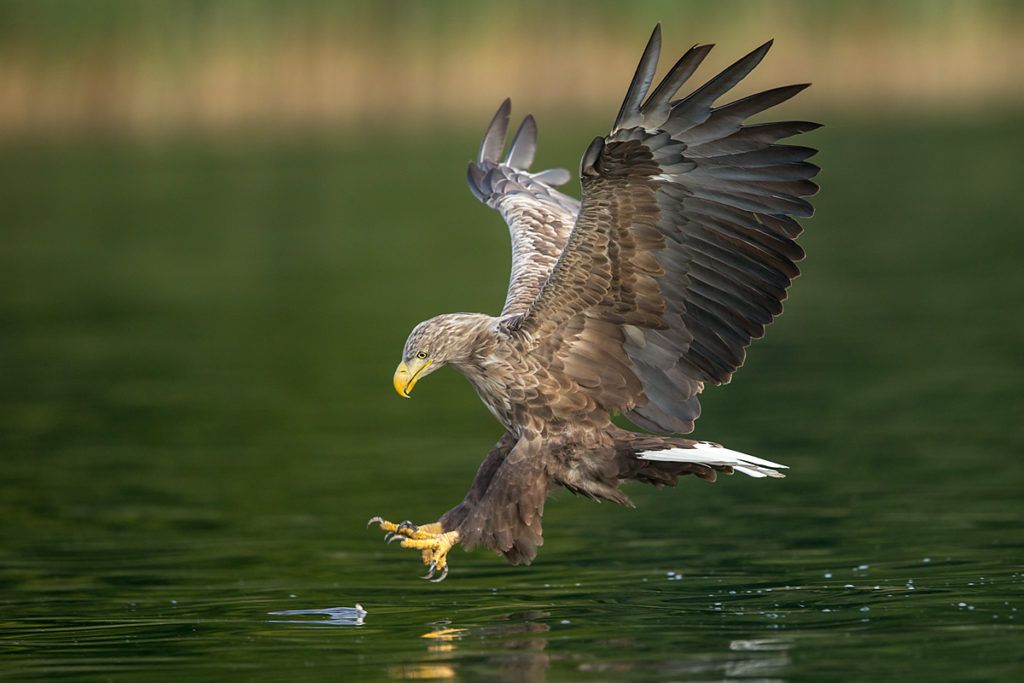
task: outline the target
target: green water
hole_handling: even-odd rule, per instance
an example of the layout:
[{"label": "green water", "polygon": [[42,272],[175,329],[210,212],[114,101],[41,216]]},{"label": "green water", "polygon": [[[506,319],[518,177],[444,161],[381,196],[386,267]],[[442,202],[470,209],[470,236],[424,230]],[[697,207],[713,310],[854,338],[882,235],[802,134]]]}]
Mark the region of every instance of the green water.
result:
[{"label": "green water", "polygon": [[[410,402],[395,397],[390,378],[410,325],[440,311],[498,309],[507,279],[507,238],[498,217],[473,201],[461,178],[477,133],[425,139],[166,143],[147,146],[90,142],[7,145],[0,165],[0,677],[96,680],[380,680],[405,677],[474,680],[1014,680],[1024,668],[1024,429],[1020,421],[1024,292],[1019,117],[992,121],[833,125],[813,135],[824,167],[818,213],[803,241],[809,254],[786,311],[729,387],[707,391],[697,435],[792,466],[785,480],[685,481],[674,491],[630,486],[635,511],[558,494],[546,507],[545,544],[533,566],[512,568],[486,551],[452,553],[449,580],[437,585],[418,580],[419,560],[363,526],[372,514],[428,522],[459,500],[500,430],[461,377],[445,371],[422,383]],[[544,164],[573,165],[591,130],[545,130]]]}]

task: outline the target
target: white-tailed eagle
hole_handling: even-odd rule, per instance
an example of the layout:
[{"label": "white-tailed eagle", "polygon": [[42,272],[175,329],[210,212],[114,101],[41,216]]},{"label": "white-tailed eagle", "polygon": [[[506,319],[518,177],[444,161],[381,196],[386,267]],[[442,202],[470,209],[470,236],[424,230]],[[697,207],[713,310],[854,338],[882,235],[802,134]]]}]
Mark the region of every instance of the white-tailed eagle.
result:
[{"label": "white-tailed eagle", "polygon": [[[506,99],[487,128],[477,161],[469,164],[468,181],[474,196],[503,215],[512,236],[512,273],[501,315],[460,313],[439,316],[418,324],[408,337],[393,383],[406,398],[420,379],[448,364],[464,375],[506,431],[483,462],[465,499],[433,523],[421,526],[371,519],[404,547],[420,549],[430,579],[441,581],[448,573],[447,553],[455,544],[484,545],[516,564],[531,562],[542,539],[541,519],[548,490],[559,486],[591,498],[632,505],[618,487],[624,479],[671,486],[687,473],[712,482],[718,472],[777,478],[784,466],[709,443],[671,436],[691,432],[701,409],[697,397],[706,383],[725,384],[744,361],[746,348],[778,314],[804,252],[795,241],[802,229],[796,219],[810,217],[818,167],[806,161],[816,150],[777,141],[819,127],[804,121],[745,124],[746,119],[792,97],[807,85],[782,86],[719,105],[715,105],[761,61],[772,43],[764,44],[685,96],[675,97],[711,49],[710,44],[691,47],[651,91],[661,43],[660,24],[653,32],[609,135],[595,138],[583,155],[580,167],[582,202],[555,190],[571,177],[562,169],[531,172],[537,132],[533,116],[526,116],[503,157],[510,107]],[[616,410],[650,434],[619,429],[609,417]]]}]

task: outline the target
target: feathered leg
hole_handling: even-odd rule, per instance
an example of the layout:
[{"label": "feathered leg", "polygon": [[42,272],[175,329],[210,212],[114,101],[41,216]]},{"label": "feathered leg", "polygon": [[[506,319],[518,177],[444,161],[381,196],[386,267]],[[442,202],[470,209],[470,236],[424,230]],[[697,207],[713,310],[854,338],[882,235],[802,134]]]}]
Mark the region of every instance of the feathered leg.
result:
[{"label": "feathered leg", "polygon": [[507,432],[490,452],[481,465],[471,488],[462,502],[442,516],[439,521],[422,525],[417,525],[407,520],[396,524],[377,515],[369,520],[368,525],[376,523],[382,531],[386,532],[385,540],[389,543],[399,539],[402,547],[420,550],[423,563],[428,567],[428,572],[422,578],[437,582],[444,580],[448,574],[447,554],[462,538],[459,527],[490,485],[492,479],[515,444],[513,437]]}]

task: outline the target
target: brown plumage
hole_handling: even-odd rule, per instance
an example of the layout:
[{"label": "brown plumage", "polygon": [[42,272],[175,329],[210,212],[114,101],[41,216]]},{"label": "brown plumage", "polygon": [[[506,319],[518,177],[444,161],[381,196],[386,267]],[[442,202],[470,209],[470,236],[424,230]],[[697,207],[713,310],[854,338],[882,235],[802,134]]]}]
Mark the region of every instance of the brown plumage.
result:
[{"label": "brown plumage", "polygon": [[[703,442],[662,435],[690,433],[701,409],[697,397],[706,382],[724,385],[743,362],[747,346],[779,312],[804,251],[794,241],[801,229],[796,217],[809,217],[818,167],[806,161],[816,150],[777,143],[779,139],[817,128],[817,124],[796,121],[747,125],[744,120],[793,96],[806,86],[779,87],[715,107],[714,103],[759,64],[771,45],[766,43],[681,99],[672,99],[711,49],[708,45],[690,48],[651,93],[661,39],[659,25],[653,32],[610,134],[593,140],[581,159],[582,203],[554,189],[570,179],[566,170],[529,171],[536,145],[536,126],[531,115],[524,120],[503,159],[510,105],[506,99],[487,129],[478,159],[469,165],[468,180],[475,197],[499,211],[510,227],[513,255],[509,290],[501,315],[445,314],[419,324],[408,338],[394,384],[405,397],[421,378],[447,364],[465,375],[506,432],[484,461],[466,498],[432,525],[395,524],[374,518],[406,547],[419,548],[431,570],[447,574],[446,552],[455,543],[488,546],[515,564],[531,562],[541,541],[541,518],[548,488],[562,486],[577,494],[632,505],[618,487],[623,479],[675,486],[679,475],[693,474],[713,482],[717,472],[742,471],[753,476],[779,476],[779,465]],[[616,428],[608,416],[618,410],[651,435]]]}]

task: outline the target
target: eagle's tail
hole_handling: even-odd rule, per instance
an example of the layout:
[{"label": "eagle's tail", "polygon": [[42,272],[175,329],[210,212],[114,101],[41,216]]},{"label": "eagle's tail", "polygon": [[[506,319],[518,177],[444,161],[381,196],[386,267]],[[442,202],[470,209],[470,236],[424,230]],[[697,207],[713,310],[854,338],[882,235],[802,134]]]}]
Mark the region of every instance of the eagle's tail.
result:
[{"label": "eagle's tail", "polygon": [[714,467],[730,467],[734,470],[755,478],[770,477],[780,478],[786,476],[778,469],[788,469],[787,466],[732,450],[710,442],[693,442],[692,446],[674,447],[658,450],[646,450],[637,452],[636,457],[644,460],[668,462],[689,463]]}]

